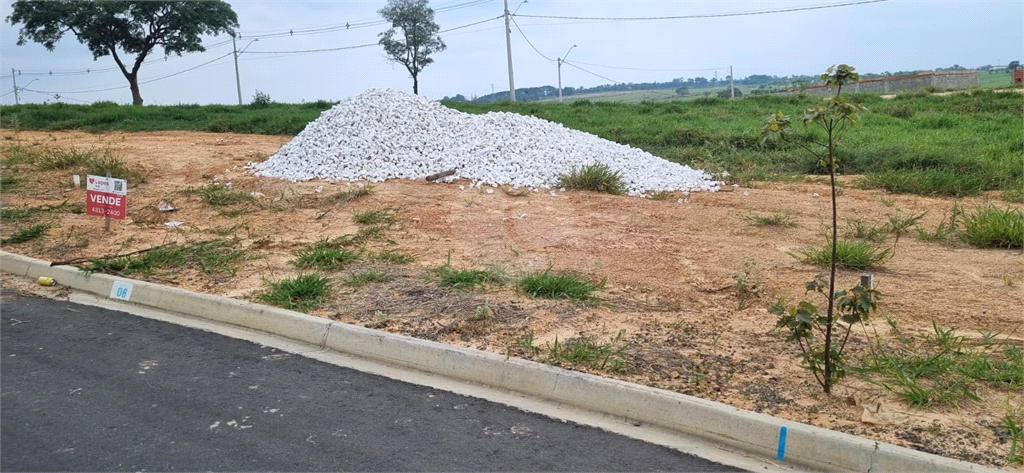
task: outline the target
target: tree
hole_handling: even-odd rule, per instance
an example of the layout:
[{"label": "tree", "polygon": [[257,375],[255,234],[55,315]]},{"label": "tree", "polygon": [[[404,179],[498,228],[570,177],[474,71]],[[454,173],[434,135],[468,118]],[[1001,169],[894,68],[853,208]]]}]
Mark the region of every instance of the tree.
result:
[{"label": "tree", "polygon": [[689,90],[687,87],[683,86],[676,89],[675,92],[678,96],[686,96],[689,94]]},{"label": "tree", "polygon": [[1012,71],[1020,67],[1020,61],[1016,60],[1012,61],[1011,61],[1007,67],[1007,71]]},{"label": "tree", "polygon": [[[434,11],[427,6],[427,0],[389,0],[388,5],[377,13],[392,23],[392,28],[379,35],[379,43],[384,49],[389,59],[405,66],[413,80],[413,92],[418,95],[418,76],[422,69],[433,62],[431,54],[445,50],[446,46],[437,34],[440,28],[434,21]],[[401,29],[403,40],[395,39],[396,28]]]},{"label": "tree", "polygon": [[[830,176],[832,217],[829,243],[831,252],[829,280],[817,279],[806,284],[807,292],[816,291],[826,296],[828,304],[824,313],[816,306],[804,300],[794,307],[786,307],[785,301],[781,299],[768,310],[779,317],[777,327],[786,327],[792,332],[787,340],[798,342],[802,352],[804,366],[812,371],[826,394],[831,393],[831,386],[846,373],[842,354],[854,323],[863,322],[877,306],[878,291],[858,285],[847,291],[836,291],[837,242],[837,189],[835,177],[838,168],[837,147],[845,131],[858,124],[860,113],[867,110],[862,104],[848,101],[841,93],[843,85],[859,81],[860,77],[851,66],[841,64],[828,68],[821,78],[829,89],[836,89],[835,95],[818,107],[807,109],[801,118],[805,126],[817,127],[825,133],[825,141],[800,139],[790,140],[792,133],[790,118],[781,112],[769,116],[760,133],[762,144],[773,138],[794,142],[817,158],[820,165],[828,170]],[[840,340],[837,331],[837,310],[846,330]],[[823,344],[816,346],[816,331],[824,336]]]},{"label": "tree", "polygon": [[[145,59],[158,46],[162,46],[166,55],[205,51],[200,35],[207,34],[232,33],[238,25],[236,13],[224,1],[102,1],[40,1],[18,0],[13,5],[12,13],[6,20],[12,25],[23,24],[17,44],[22,45],[29,41],[38,42],[51,51],[67,31],[73,33],[81,43],[86,44],[96,60],[104,56],[111,55],[129,83],[134,105],[143,104],[138,84],[138,72]],[[121,58],[118,49],[136,56],[130,69]]]}]

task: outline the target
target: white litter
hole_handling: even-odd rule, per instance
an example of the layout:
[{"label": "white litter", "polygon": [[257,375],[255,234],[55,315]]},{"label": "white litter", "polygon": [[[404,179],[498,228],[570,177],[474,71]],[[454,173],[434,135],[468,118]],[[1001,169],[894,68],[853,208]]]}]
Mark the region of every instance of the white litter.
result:
[{"label": "white litter", "polygon": [[389,179],[422,179],[433,173],[454,169],[456,174],[439,180],[446,183],[461,178],[470,179],[474,187],[506,185],[551,188],[556,187],[559,176],[588,165],[602,164],[619,173],[629,195],[644,195],[649,192],[683,191],[716,191],[720,184],[708,173],[662,159],[639,149],[616,143],[542,119],[504,112],[472,115],[456,111],[422,97],[392,90],[370,89],[327,110],[275,154],[261,163],[250,163],[247,167],[257,175],[299,181],[322,179],[329,181],[362,181],[377,182]]}]

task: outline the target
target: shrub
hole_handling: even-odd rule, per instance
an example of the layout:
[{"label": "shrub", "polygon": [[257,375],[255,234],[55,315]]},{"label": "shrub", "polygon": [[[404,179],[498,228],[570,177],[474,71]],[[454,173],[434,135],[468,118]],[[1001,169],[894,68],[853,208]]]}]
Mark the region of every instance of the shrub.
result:
[{"label": "shrub", "polygon": [[625,193],[625,188],[618,171],[612,171],[606,164],[600,163],[595,163],[578,169],[574,167],[570,173],[559,176],[559,185],[567,189],[574,190],[588,190],[616,195]]}]

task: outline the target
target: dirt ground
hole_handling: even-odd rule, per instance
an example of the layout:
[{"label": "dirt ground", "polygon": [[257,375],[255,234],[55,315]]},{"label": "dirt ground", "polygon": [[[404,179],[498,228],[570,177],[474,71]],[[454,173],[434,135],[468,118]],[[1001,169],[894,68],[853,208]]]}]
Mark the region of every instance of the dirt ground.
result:
[{"label": "dirt ground", "polygon": [[[171,242],[232,238],[251,256],[234,275],[209,277],[193,271],[151,277],[154,282],[252,301],[268,282],[300,273],[288,262],[304,244],[357,232],[352,213],[390,207],[400,219],[369,250],[392,249],[417,256],[413,263],[397,265],[367,259],[330,276],[338,288],[332,300],[311,312],[318,316],[472,348],[529,357],[514,341],[532,332],[537,346],[582,336],[610,342],[618,333],[628,369],[603,375],[705,398],[742,408],[964,460],[1020,470],[1020,466],[1005,466],[1009,444],[996,427],[1007,412],[1023,403],[1020,391],[979,387],[980,402],[966,401],[924,409],[913,408],[879,386],[849,376],[826,397],[809,372],[798,367],[797,346],[786,341],[766,307],[781,296],[792,302],[805,298],[804,284],[822,270],[792,256],[802,249],[822,244],[829,213],[828,185],[818,177],[795,183],[757,183],[748,187],[727,186],[723,192],[665,196],[660,200],[579,192],[511,192],[472,188],[465,181],[448,184],[402,181],[375,182],[368,197],[346,203],[328,197],[364,183],[292,182],[251,176],[243,169],[247,162],[271,155],[292,137],[176,132],[91,134],[79,132],[48,133],[4,130],[0,152],[15,146],[90,149],[107,152],[143,169],[148,182],[129,186],[127,220],[113,222],[107,233],[100,217],[64,212],[43,216],[56,224],[43,239],[5,246],[4,250],[56,261],[124,253]],[[980,249],[922,241],[912,232],[898,240],[894,256],[872,273],[883,296],[879,307],[907,334],[930,334],[933,323],[973,338],[989,331],[1020,345],[1024,339],[1024,258],[1019,250]],[[512,276],[546,269],[574,271],[594,280],[607,278],[598,303],[537,300],[518,293],[512,283],[464,293],[436,286],[428,271],[449,261],[457,269],[482,269],[496,265]],[[955,201],[856,189],[845,177],[839,201],[840,218],[881,224],[891,214],[909,215],[927,212],[919,225],[932,230],[949,212]],[[3,194],[3,208],[86,201],[84,188],[73,188],[71,173],[17,165],[3,169],[20,180]],[[179,191],[216,183],[261,193],[262,199],[234,218]],[[733,284],[747,262],[756,262],[762,295],[742,309]],[[392,281],[348,289],[339,283],[351,272],[370,268],[395,275]],[[784,213],[794,216],[796,227],[757,227],[743,217]],[[840,271],[839,288],[854,286],[862,272]],[[863,332],[855,332],[850,346],[855,358],[868,344]],[[30,291],[53,291],[5,277],[2,283]],[[876,315],[873,328],[888,338],[889,326]],[[4,222],[2,233],[5,238],[25,222]],[[161,200],[181,208],[165,214],[155,209]],[[987,198],[959,199],[968,210]],[[166,221],[184,222],[178,227],[165,226]],[[482,306],[492,310],[480,318]]]}]

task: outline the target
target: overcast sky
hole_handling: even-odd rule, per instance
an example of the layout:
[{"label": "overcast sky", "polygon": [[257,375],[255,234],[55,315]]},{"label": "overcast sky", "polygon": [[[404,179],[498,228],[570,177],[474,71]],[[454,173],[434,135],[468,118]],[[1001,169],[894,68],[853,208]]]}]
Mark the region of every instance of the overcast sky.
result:
[{"label": "overcast sky", "polygon": [[[563,87],[588,87],[617,82],[664,82],[680,77],[726,77],[732,65],[737,79],[753,74],[779,75],[820,74],[831,64],[847,63],[866,73],[925,70],[956,65],[970,67],[1024,60],[1024,1],[952,1],[892,0],[841,6],[858,0],[765,0],[759,1],[605,0],[509,0],[509,10],[517,11],[510,33],[515,87],[558,85],[557,57],[567,58],[561,70]],[[258,89],[278,102],[341,100],[371,88],[391,88],[412,93],[412,81],[404,67],[388,61],[378,43],[378,35],[389,27],[377,14],[386,1],[228,1],[239,17],[241,38],[238,42],[242,102],[249,103]],[[89,103],[101,100],[132,103],[128,84],[109,55],[93,61],[91,53],[70,33],[50,52],[36,42],[17,47],[18,27],[4,22],[0,30],[0,104],[14,104],[13,82],[17,81],[21,102]],[[509,77],[502,0],[431,0],[446,46],[420,74],[420,94],[432,99],[462,94],[469,98],[509,89]],[[159,48],[140,70],[141,93],[147,105],[238,103],[231,37],[223,35],[203,39],[208,51],[165,58]],[[4,20],[12,12],[9,0],[0,5]],[[771,13],[765,11],[831,7]],[[21,73],[11,78],[11,68]]]}]

